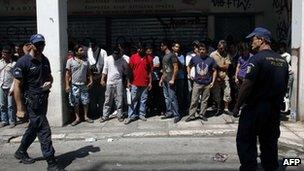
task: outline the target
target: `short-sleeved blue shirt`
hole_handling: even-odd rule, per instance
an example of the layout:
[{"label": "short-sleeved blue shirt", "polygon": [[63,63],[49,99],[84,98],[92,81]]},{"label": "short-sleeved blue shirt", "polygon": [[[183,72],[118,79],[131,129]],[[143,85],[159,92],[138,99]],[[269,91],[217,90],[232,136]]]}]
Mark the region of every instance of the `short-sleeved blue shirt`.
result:
[{"label": "short-sleeved blue shirt", "polygon": [[191,67],[195,67],[195,76],[194,81],[199,84],[207,85],[211,83],[212,81],[212,69],[216,67],[216,64],[214,59],[209,57],[209,56],[204,57],[196,56],[192,58],[191,59],[189,65]]},{"label": "short-sleeved blue shirt", "polygon": [[285,59],[278,54],[271,50],[263,50],[258,53],[250,58],[245,79],[248,79],[254,82],[254,89],[247,99],[247,103],[253,104],[257,101],[262,100],[271,101],[276,100],[281,101],[285,94],[287,89],[288,77],[288,65]]},{"label": "short-sleeved blue shirt", "polygon": [[23,91],[24,93],[33,94],[41,94],[46,92],[43,92],[41,87],[45,82],[50,81],[51,81],[52,76],[51,75],[51,70],[49,60],[43,55],[40,61],[34,58],[30,55],[23,55],[17,62],[13,69],[13,74],[16,79],[21,80],[22,80],[23,84]]}]

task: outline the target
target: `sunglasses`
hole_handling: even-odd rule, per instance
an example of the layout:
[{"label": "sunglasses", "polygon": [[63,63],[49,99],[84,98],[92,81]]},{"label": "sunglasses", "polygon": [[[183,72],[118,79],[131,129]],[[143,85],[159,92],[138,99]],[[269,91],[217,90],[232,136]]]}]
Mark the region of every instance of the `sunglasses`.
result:
[{"label": "sunglasses", "polygon": [[45,46],[45,42],[39,42],[32,44],[37,47],[40,47]]}]

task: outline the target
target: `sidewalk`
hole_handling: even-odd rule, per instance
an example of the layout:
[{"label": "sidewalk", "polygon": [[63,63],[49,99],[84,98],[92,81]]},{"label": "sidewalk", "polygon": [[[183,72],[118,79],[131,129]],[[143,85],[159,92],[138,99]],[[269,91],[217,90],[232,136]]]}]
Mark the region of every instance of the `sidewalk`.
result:
[{"label": "sidewalk", "polygon": [[[235,136],[237,131],[237,121],[233,124],[227,124],[226,121],[228,119],[226,115],[220,115],[222,116],[208,118],[207,122],[197,120],[189,122],[185,122],[185,117],[177,124],[173,124],[173,119],[161,120],[159,116],[152,117],[146,122],[139,120],[126,125],[122,122],[118,122],[116,118],[114,118],[104,123],[100,123],[98,119],[92,124],[83,122],[74,127],[70,126],[60,127],[52,127],[52,137],[53,141],[69,141],[73,140],[92,141],[96,141],[102,139],[108,139],[108,141],[112,141],[116,139],[123,138],[159,137],[194,136],[202,137],[215,136]],[[300,122],[295,123],[287,122],[281,122],[281,135],[279,141],[280,146],[284,146],[304,153],[304,124]],[[12,129],[6,128],[0,128],[0,143],[19,143],[25,130],[25,124],[21,124]]]}]

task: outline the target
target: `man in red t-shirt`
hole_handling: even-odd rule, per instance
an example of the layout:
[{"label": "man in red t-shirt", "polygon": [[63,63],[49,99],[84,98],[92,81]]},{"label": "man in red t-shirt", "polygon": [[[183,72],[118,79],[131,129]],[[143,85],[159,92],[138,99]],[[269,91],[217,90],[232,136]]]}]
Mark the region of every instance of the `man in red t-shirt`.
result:
[{"label": "man in red t-shirt", "polygon": [[[149,91],[152,87],[152,77],[151,75],[153,67],[153,60],[152,56],[146,54],[145,51],[146,51],[144,46],[140,45],[139,46],[136,54],[133,54],[130,58],[129,65],[132,75],[130,82],[128,85],[131,89],[131,104],[128,109],[128,117],[125,122],[125,124],[128,124],[133,121],[138,117],[143,121],[146,121],[146,105],[148,94],[148,89]],[[139,112],[137,109],[138,104],[139,106]]]}]

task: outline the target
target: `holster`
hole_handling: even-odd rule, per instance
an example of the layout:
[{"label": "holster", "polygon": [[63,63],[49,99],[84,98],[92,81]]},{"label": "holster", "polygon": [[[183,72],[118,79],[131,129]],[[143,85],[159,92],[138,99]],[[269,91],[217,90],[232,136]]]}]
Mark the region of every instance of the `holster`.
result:
[{"label": "holster", "polygon": [[44,93],[46,94],[35,94],[37,95],[30,94],[26,94],[24,95],[25,99],[25,101],[26,105],[27,105],[33,109],[40,109],[44,107],[47,103],[48,98],[48,94]]}]

